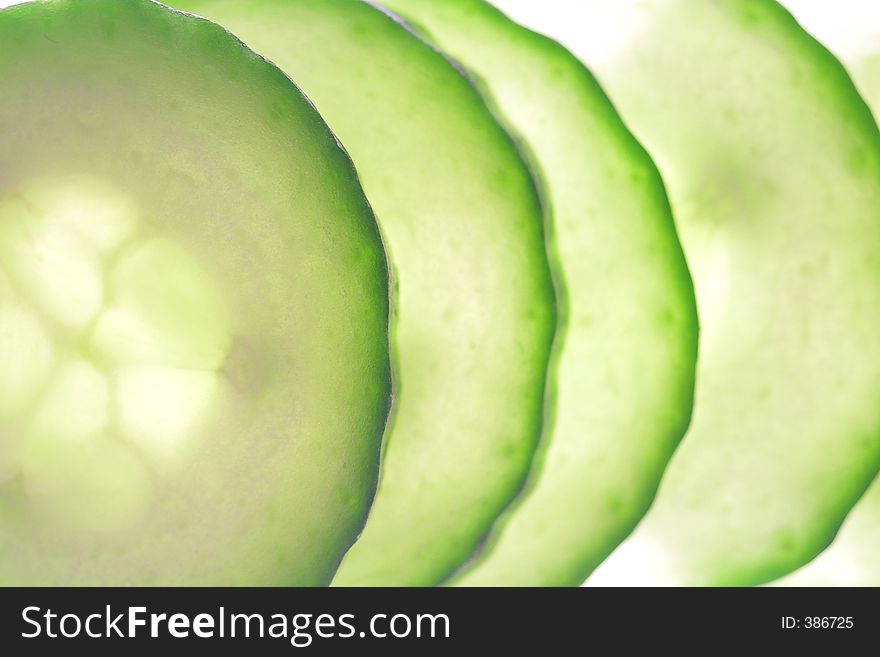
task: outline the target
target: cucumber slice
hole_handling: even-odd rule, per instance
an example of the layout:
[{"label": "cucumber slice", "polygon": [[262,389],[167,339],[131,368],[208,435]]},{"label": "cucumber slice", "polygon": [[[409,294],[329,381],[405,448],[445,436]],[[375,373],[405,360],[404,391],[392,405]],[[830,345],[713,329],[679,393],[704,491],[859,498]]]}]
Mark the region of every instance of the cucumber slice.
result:
[{"label": "cucumber slice", "polygon": [[350,161],[313,107],[282,72],[245,48],[220,27],[145,0],[60,0],[14,6],[0,12],[0,552],[0,583],[7,584],[251,584],[325,585],[362,526],[375,487],[381,438],[390,398],[388,273],[379,233]]},{"label": "cucumber slice", "polygon": [[[841,59],[876,117],[880,115],[880,43],[876,40],[880,29],[880,7],[876,3],[848,0],[840,0],[832,4],[810,0],[786,0],[782,3],[790,10],[803,27],[817,38]],[[880,477],[875,477],[874,482],[849,515],[831,545],[813,561],[797,571],[774,583],[783,586],[880,586],[880,503]]]},{"label": "cucumber slice", "polygon": [[497,524],[482,553],[451,580],[458,585],[579,585],[645,514],[667,461],[687,426],[692,400],[697,331],[694,293],[660,178],[648,156],[629,133],[588,71],[562,47],[513,23],[482,0],[383,0],[384,5],[395,11],[471,71],[513,130],[523,139],[544,184],[547,230],[561,307],[546,410],[552,419],[545,427],[542,448],[523,493]]},{"label": "cucumber slice", "polygon": [[552,285],[544,248],[540,207],[531,177],[509,136],[496,122],[475,89],[444,57],[377,8],[354,0],[183,0],[179,6],[217,20],[294,76],[349,149],[387,240],[399,287],[393,336],[399,387],[383,460],[380,486],[363,535],[344,560],[334,582],[341,585],[435,585],[470,556],[495,519],[517,493],[528,470],[541,428],[544,382],[555,322]]},{"label": "cucumber slice", "polygon": [[871,116],[842,67],[774,2],[692,0],[541,3],[541,12],[528,11],[529,3],[501,0],[497,4],[567,42],[594,69],[634,131],[654,156],[668,184],[677,226],[694,276],[702,330],[694,415],[691,427],[663,480],[654,506],[633,536],[591,578],[590,583],[752,584],[768,581],[805,563],[825,547],[880,465],[880,259],[880,140]]}]

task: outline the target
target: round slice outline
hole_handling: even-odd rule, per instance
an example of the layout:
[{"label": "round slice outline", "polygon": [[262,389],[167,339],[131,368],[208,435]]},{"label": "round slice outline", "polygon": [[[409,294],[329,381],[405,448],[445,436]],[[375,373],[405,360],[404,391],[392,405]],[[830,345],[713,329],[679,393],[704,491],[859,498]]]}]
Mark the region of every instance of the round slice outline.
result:
[{"label": "round slice outline", "polygon": [[[880,113],[880,49],[875,41],[880,26],[880,13],[876,5],[848,0],[835,3],[833,11],[829,11],[830,5],[802,0],[783,0],[781,3],[801,25],[841,60],[876,118]],[[848,515],[831,544],[812,561],[772,584],[778,586],[880,586],[880,566],[876,557],[880,549],[880,476],[876,476],[867,490]]]},{"label": "round slice outline", "polygon": [[[148,0],[53,0],[12,6],[0,12],[0,84],[8,93],[0,103],[2,227],[24,227],[25,241],[2,245],[19,259],[3,263],[15,303],[32,305],[51,333],[57,364],[73,367],[48,411],[34,408],[42,446],[22,457],[28,468],[2,480],[0,581],[22,584],[326,584],[363,524],[377,481],[379,448],[391,397],[388,333],[389,275],[380,233],[349,157],[309,101],[282,71],[251,51],[220,26]],[[136,395],[155,394],[175,380],[180,394],[202,390],[191,378],[210,375],[222,392],[211,393],[196,452],[172,457],[174,467],[120,438],[115,402],[127,402],[143,433],[151,430],[143,414],[170,412],[160,404],[145,405],[115,390],[116,371],[90,340],[95,317],[146,275],[134,266],[116,286],[104,281],[124,264],[127,246],[173,243],[179,251],[159,250],[138,266],[152,274],[147,324],[178,353],[193,337],[218,336],[220,315],[190,317],[195,334],[180,335],[162,295],[201,295],[207,283],[220,289],[227,312],[229,337],[221,362],[177,363],[163,351],[152,377],[134,377]],[[79,283],[67,277],[69,254],[87,254],[102,288],[99,307],[85,323],[59,323],[46,287],[21,286],[35,270],[59,285]],[[92,390],[110,409],[103,430],[76,421],[60,427],[64,396]],[[95,507],[95,485],[105,482],[111,492],[125,486],[134,497],[120,509]],[[122,213],[135,227],[117,241],[96,204]],[[31,438],[27,411],[14,424],[6,417],[3,438]],[[88,505],[72,507],[92,517],[76,518],[58,504],[78,490]],[[95,480],[77,476],[77,460],[104,473]],[[26,476],[35,469],[69,477],[42,478],[36,488]],[[180,414],[192,414],[193,406],[177,394]],[[124,203],[104,195],[107,188],[117,191]],[[129,466],[142,473],[126,480]],[[171,376],[190,367],[193,375]]]},{"label": "round slice outline", "polygon": [[[653,156],[666,180],[679,230],[695,282],[702,327],[694,419],[661,484],[656,502],[634,534],[587,582],[591,584],[758,584],[802,566],[825,547],[880,465],[880,442],[875,397],[877,339],[867,328],[877,289],[875,252],[878,140],[875,123],[843,68],[775,2],[718,3],[675,0],[616,3],[612,6],[562,0],[541,12],[518,0],[498,0],[496,4],[533,27],[559,38],[593,69],[632,129]],[[767,216],[791,219],[768,224]]]},{"label": "round slice outline", "polygon": [[458,585],[579,585],[635,525],[650,504],[666,464],[689,423],[697,340],[696,310],[693,289],[660,176],[649,157],[632,136],[589,71],[559,44],[517,25],[483,0],[436,2],[417,0],[382,0],[389,7],[469,71],[511,132],[518,136],[542,185],[546,226],[560,312],[548,391],[544,437],[525,489],[496,524],[479,554],[447,583]]},{"label": "round slice outline", "polygon": [[221,22],[256,50],[289,71],[320,110],[351,153],[386,240],[397,283],[393,334],[396,391],[377,495],[363,534],[343,561],[335,585],[434,585],[468,558],[499,513],[517,493],[528,470],[541,428],[544,383],[555,321],[552,284],[544,248],[539,200],[531,176],[508,134],[497,123],[478,93],[451,62],[381,9],[359,0],[291,1],[256,0],[248,3],[186,0],[177,5]]}]

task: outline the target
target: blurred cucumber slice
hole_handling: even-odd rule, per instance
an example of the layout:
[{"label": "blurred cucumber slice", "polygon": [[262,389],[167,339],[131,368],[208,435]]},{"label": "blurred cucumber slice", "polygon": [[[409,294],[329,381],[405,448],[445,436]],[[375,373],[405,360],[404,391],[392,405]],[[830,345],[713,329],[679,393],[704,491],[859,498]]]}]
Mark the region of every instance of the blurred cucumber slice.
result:
[{"label": "blurred cucumber slice", "polygon": [[540,431],[545,376],[554,326],[553,292],[544,247],[540,207],[529,172],[508,135],[496,122],[475,89],[444,57],[379,9],[355,0],[183,0],[178,6],[221,22],[249,45],[290,72],[349,149],[385,235],[396,275],[397,303],[393,337],[398,388],[383,461],[380,487],[363,534],[344,561],[334,583],[342,585],[434,585],[469,557],[500,512],[517,493],[528,470]]},{"label": "blurred cucumber slice", "polygon": [[561,307],[547,403],[548,421],[539,455],[523,494],[499,521],[482,552],[451,580],[458,585],[578,585],[610,553],[646,511],[667,461],[687,426],[692,400],[697,331],[693,290],[660,178],[648,156],[623,125],[604,93],[581,63],[558,44],[518,26],[482,0],[383,0],[385,6],[395,11],[471,72],[531,156],[544,188],[545,214]]},{"label": "blurred cucumber slice", "polygon": [[[803,27],[817,38],[843,62],[876,117],[880,115],[880,41],[876,38],[880,30],[880,5],[862,0],[840,0],[834,3],[820,2],[813,0],[784,0],[783,4],[790,10]],[[783,586],[880,586],[880,496],[880,478],[876,477],[874,482],[849,515],[831,545],[813,561],[797,571],[774,583]]]},{"label": "blurred cucumber slice", "polygon": [[880,251],[880,139],[871,116],[842,67],[775,2],[689,0],[552,2],[536,3],[502,0],[496,3],[531,26],[563,40],[593,68],[633,130],[654,157],[668,185],[679,232],[694,277],[702,329],[693,421],[661,484],[656,503],[632,537],[596,572],[589,583],[753,584],[767,581],[801,566],[825,547],[880,465]]},{"label": "blurred cucumber slice", "polygon": [[325,585],[360,530],[376,483],[380,443],[389,404],[388,274],[377,226],[350,161],[315,110],[285,75],[217,26],[145,0],[60,0],[20,5],[0,11],[0,523],[0,581],[4,584],[226,584]]}]

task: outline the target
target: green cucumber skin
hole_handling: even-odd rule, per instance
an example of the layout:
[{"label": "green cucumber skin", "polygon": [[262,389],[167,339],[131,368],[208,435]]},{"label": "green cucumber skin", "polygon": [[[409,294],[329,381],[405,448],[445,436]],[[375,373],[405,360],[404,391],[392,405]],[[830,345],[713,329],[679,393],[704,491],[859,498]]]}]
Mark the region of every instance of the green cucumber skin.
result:
[{"label": "green cucumber skin", "polygon": [[518,492],[527,473],[541,430],[544,384],[555,324],[553,288],[545,252],[540,204],[531,176],[510,137],[497,123],[478,93],[449,61],[378,8],[353,0],[295,1],[261,0],[245,3],[217,0],[185,0],[176,6],[221,22],[250,46],[286,70],[300,84],[350,152],[385,236],[398,285],[392,338],[395,354],[395,407],[386,437],[380,486],[364,532],[344,561],[333,583],[340,585],[435,585],[469,557],[496,518]]},{"label": "green cucumber skin", "polygon": [[[880,390],[880,337],[877,326],[880,221],[875,210],[880,200],[880,143],[875,123],[842,67],[774,2],[709,2],[705,0],[672,0],[645,4],[614,3],[620,13],[610,16],[599,3],[578,3],[563,25],[543,24],[591,65],[628,123],[657,162],[669,190],[676,222],[695,281],[701,330],[695,409],[691,425],[662,482],[654,505],[632,537],[596,571],[589,583],[758,584],[785,574],[813,558],[829,541],[880,465],[880,425],[876,400]],[[599,55],[586,33],[624,35],[629,27],[631,38]],[[499,0],[498,5],[516,15],[527,6],[514,0]]]},{"label": "green cucumber skin", "polygon": [[880,18],[873,4],[862,0],[839,0],[832,5],[805,0],[781,0],[780,4],[788,10],[806,31],[810,33],[844,64],[856,86],[876,117],[880,108],[880,50],[877,46],[876,36]]},{"label": "green cucumber skin", "polygon": [[524,491],[494,527],[481,552],[448,582],[457,585],[578,586],[632,529],[651,503],[665,465],[686,429],[692,404],[698,330],[693,288],[660,177],[649,157],[627,130],[602,90],[581,63],[558,44],[514,24],[483,0],[384,0],[384,4],[464,66],[474,77],[501,118],[523,142],[538,179],[542,181],[548,246],[561,308],[545,413],[548,417],[542,447]]},{"label": "green cucumber skin", "polygon": [[377,482],[380,445],[390,401],[388,268],[378,228],[349,158],[309,102],[280,70],[243,46],[221,27],[145,0],[60,0],[10,7],[0,14],[0,201],[16,203],[19,186],[34,177],[84,175],[98,177],[136,200],[143,237],[160,236],[184,247],[220,284],[235,312],[229,321],[236,341],[224,367],[227,395],[205,432],[210,441],[174,470],[150,464],[152,494],[145,509],[119,531],[94,533],[44,522],[14,479],[0,488],[0,577],[3,584],[150,585],[325,585],[362,527]]}]

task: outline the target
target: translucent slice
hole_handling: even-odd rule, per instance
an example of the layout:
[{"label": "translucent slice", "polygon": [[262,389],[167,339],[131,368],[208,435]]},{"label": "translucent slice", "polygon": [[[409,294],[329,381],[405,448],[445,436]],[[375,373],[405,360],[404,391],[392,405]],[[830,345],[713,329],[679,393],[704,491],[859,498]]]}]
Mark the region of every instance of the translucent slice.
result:
[{"label": "translucent slice", "polygon": [[396,275],[397,299],[394,333],[398,388],[385,450],[380,487],[363,534],[344,561],[334,583],[345,585],[432,585],[442,580],[472,553],[497,516],[517,493],[527,472],[540,431],[544,383],[554,324],[553,294],[544,247],[539,203],[529,173],[508,135],[497,124],[478,93],[449,61],[377,8],[355,0],[183,0],[175,6],[218,20],[253,48],[286,70],[312,99],[352,155],[386,238]]},{"label": "translucent slice", "polygon": [[390,400],[388,269],[377,226],[349,158],[314,108],[287,76],[216,25],[146,0],[52,0],[0,10],[0,327],[0,442],[0,585],[42,585],[316,585],[328,583],[342,556],[360,531],[375,490],[382,437]]},{"label": "translucent slice", "polygon": [[[813,0],[784,0],[784,4],[806,30],[815,36],[839,58],[850,72],[856,85],[876,117],[880,115],[880,4],[862,0],[841,0],[835,3],[817,2]],[[880,478],[875,477],[874,482],[849,515],[831,545],[814,560],[794,573],[774,583],[783,586],[880,586],[880,496]]]},{"label": "translucent slice", "polygon": [[546,412],[550,417],[530,479],[512,508],[499,520],[481,553],[451,580],[459,585],[579,585],[641,518],[654,493],[665,464],[687,426],[692,399],[697,330],[693,290],[659,175],[647,155],[631,136],[592,77],[576,59],[557,44],[516,25],[482,0],[384,0],[384,5],[398,13],[472,73],[513,131],[523,140],[544,187],[545,212],[558,293],[562,300]]},{"label": "translucent slice", "polygon": [[[540,13],[530,3],[502,0],[497,4],[565,42],[591,66],[638,137],[654,157],[668,186],[677,225],[694,279],[702,330],[693,421],[661,484],[657,500],[636,533],[592,576],[590,583],[753,584],[768,581],[807,562],[827,544],[880,465],[880,263],[880,142],[874,122],[842,67],[774,1],[659,0],[618,2],[611,13],[604,2],[544,2]],[[608,33],[619,37],[604,50],[599,47]]]}]

